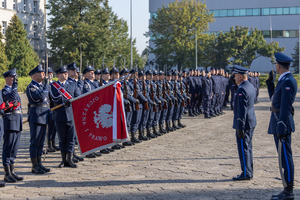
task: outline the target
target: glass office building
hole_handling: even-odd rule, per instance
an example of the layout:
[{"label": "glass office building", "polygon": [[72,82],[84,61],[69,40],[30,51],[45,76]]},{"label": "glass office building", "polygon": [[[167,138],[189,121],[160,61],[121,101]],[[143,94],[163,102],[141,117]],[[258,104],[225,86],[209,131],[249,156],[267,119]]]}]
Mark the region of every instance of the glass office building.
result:
[{"label": "glass office building", "polygon": [[[270,28],[272,25],[272,36],[273,40],[278,42],[280,47],[286,47],[285,53],[290,56],[294,51],[293,49],[298,41],[299,36],[300,18],[300,0],[289,0],[285,1],[279,0],[254,0],[250,1],[242,0],[206,0],[207,8],[214,13],[215,20],[216,21],[209,25],[209,29],[208,34],[212,34],[216,35],[220,33],[220,31],[224,32],[229,31],[232,26],[246,26],[250,28],[256,28],[262,31],[265,39],[267,42],[271,42],[271,33]],[[272,66],[269,58],[259,57],[253,63],[250,67],[253,71],[265,72],[271,70]],[[163,4],[166,5],[176,0],[149,0],[149,6],[150,18],[149,23],[151,23],[151,17],[155,16],[157,11]],[[151,47],[154,47],[153,38],[151,37],[149,42]],[[149,60],[155,60],[155,56],[151,53]]]}]

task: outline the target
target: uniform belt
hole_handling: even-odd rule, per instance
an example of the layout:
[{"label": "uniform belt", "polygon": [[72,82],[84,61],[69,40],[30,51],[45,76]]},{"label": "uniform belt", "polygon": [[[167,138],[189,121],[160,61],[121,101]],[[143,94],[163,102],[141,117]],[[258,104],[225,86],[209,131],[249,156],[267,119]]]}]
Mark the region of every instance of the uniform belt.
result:
[{"label": "uniform belt", "polygon": [[49,107],[49,105],[47,104],[30,104],[30,107]]},{"label": "uniform belt", "polygon": [[22,114],[21,110],[13,110],[15,111],[4,113],[7,114]]}]

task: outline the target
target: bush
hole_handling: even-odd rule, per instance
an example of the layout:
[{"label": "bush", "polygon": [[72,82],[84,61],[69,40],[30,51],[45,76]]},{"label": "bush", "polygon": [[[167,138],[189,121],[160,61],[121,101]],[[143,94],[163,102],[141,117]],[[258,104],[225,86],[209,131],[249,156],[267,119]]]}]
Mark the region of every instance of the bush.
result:
[{"label": "bush", "polygon": [[[267,87],[266,82],[267,78],[268,80],[268,75],[264,74],[262,76],[261,74],[259,78],[260,80],[260,86],[261,88],[265,88]],[[298,86],[300,86],[300,75],[296,74],[293,75],[297,82]],[[276,76],[275,85],[276,85],[278,81],[279,75]]]},{"label": "bush", "polygon": [[[27,76],[29,77],[18,77],[18,92],[25,92],[27,87],[30,83],[32,81],[31,77]],[[5,80],[2,76],[0,79],[0,89],[3,89],[5,85]],[[56,78],[52,79],[56,81],[58,79]]]}]

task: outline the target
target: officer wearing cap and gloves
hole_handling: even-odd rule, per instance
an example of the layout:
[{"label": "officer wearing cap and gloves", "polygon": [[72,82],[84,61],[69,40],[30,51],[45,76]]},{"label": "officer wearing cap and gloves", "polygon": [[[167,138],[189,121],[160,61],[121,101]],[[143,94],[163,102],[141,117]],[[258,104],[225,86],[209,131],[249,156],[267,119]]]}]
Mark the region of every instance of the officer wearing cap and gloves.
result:
[{"label": "officer wearing cap and gloves", "polygon": [[[69,96],[59,92],[57,88],[52,84],[51,85],[50,96],[54,106],[63,105],[63,106],[53,111],[52,115],[57,131],[59,139],[59,147],[61,152],[62,160],[58,167],[69,167],[76,168],[77,166],[72,159],[72,154],[74,150],[75,142],[75,130],[72,113],[72,110],[70,106],[70,100],[66,98]],[[64,90],[73,98],[80,96],[80,92],[78,86],[73,82],[68,80],[67,66],[65,65],[55,70],[58,78],[58,82],[55,82],[59,87]]]},{"label": "officer wearing cap and gloves", "polygon": [[[0,110],[0,143],[1,141],[1,140],[4,134],[4,126],[3,122],[4,110]],[[0,94],[0,104],[1,104],[3,103],[2,92]],[[0,183],[0,187],[5,187],[5,183]]]},{"label": "officer wearing cap and gloves", "polygon": [[45,77],[45,71],[42,65],[38,65],[38,66],[31,70],[29,74],[32,80],[30,84],[26,87],[26,93],[28,100],[28,119],[30,130],[30,156],[32,163],[32,173],[38,174],[42,174],[46,172],[50,172],[50,169],[43,166],[41,162],[41,157],[43,153],[43,149],[47,128],[47,124],[49,124],[50,107],[49,102],[49,92],[50,88],[49,83],[49,79]]},{"label": "officer wearing cap and gloves", "polygon": [[275,57],[277,62],[276,65],[276,72],[280,75],[275,89],[273,71],[271,71],[267,83],[269,95],[272,102],[270,123],[269,124],[268,133],[274,135],[274,139],[277,150],[279,155],[280,166],[280,170],[282,173],[282,167],[284,170],[283,177],[281,177],[283,182],[284,188],[282,192],[277,195],[273,195],[271,199],[274,200],[279,200],[294,199],[293,187],[294,185],[294,166],[292,154],[291,143],[291,133],[295,131],[295,125],[293,117],[293,103],[294,103],[297,91],[297,83],[289,70],[290,63],[294,60],[280,52],[276,52]]},{"label": "officer wearing cap and gloves", "polygon": [[19,177],[14,171],[14,160],[16,159],[21,135],[22,127],[22,109],[20,103],[22,102],[18,93],[18,82],[17,77],[16,70],[15,68],[8,71],[3,74],[6,84],[2,90],[2,94],[3,100],[7,104],[12,102],[14,106],[4,111],[4,115],[3,119],[4,123],[3,148],[2,153],[2,160],[4,168],[5,174],[4,181],[11,183],[23,180],[23,177]]},{"label": "officer wearing cap and gloves", "polygon": [[252,143],[252,139],[254,131],[256,124],[256,117],[254,109],[254,104],[256,93],[255,89],[252,84],[248,80],[248,69],[240,66],[235,66],[234,69],[235,80],[238,86],[238,88],[235,96],[234,111],[233,128],[236,129],[236,138],[239,157],[242,173],[238,176],[232,179],[237,181],[242,180],[248,180],[252,179],[253,175],[253,160]]}]

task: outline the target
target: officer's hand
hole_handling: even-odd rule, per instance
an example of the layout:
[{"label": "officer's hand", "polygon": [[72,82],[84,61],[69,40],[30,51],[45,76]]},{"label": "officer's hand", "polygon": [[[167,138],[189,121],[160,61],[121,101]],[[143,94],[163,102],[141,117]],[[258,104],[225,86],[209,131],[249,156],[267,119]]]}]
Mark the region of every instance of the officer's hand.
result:
[{"label": "officer's hand", "polygon": [[17,77],[14,77],[13,84],[12,83],[12,88],[14,88],[18,87],[18,81]]},{"label": "officer's hand", "polygon": [[5,104],[5,109],[9,108],[9,101],[6,101]]},{"label": "officer's hand", "polygon": [[157,103],[153,102],[153,106],[156,106],[156,104]]},{"label": "officer's hand", "polygon": [[138,99],[136,99],[136,103],[140,104],[138,103],[140,103]]},{"label": "officer's hand", "polygon": [[276,75],[276,71],[275,73],[273,69],[269,72],[269,75],[268,80],[271,81],[273,80],[275,75]]},{"label": "officer's hand", "polygon": [[13,106],[16,107],[18,106],[18,101],[14,101]]},{"label": "officer's hand", "polygon": [[71,103],[70,100],[65,100],[64,105],[64,107],[69,107]]},{"label": "officer's hand", "polygon": [[241,139],[245,138],[245,135],[244,130],[240,129],[237,129],[237,135],[239,139]]},{"label": "officer's hand", "polygon": [[48,78],[45,78],[44,80],[44,84],[49,85],[50,81]]},{"label": "officer's hand", "polygon": [[277,134],[278,138],[281,140],[286,138],[286,135],[284,134]]},{"label": "officer's hand", "polygon": [[161,104],[163,102],[159,101],[158,100],[158,104]]}]

